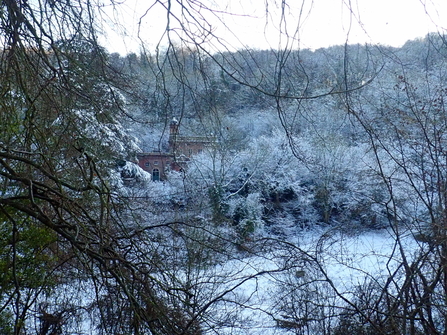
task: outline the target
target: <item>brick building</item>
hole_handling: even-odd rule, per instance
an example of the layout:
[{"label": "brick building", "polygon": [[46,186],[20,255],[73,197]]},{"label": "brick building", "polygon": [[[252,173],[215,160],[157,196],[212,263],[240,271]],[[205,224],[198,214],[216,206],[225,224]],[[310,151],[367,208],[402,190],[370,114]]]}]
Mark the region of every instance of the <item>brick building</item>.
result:
[{"label": "brick building", "polygon": [[152,174],[152,181],[162,181],[166,179],[166,173],[171,170],[180,171],[186,168],[189,160],[192,156],[213,148],[216,142],[216,138],[212,136],[182,136],[179,132],[179,123],[174,117],[170,124],[169,144],[169,148],[168,152],[154,152],[140,153],[137,155],[138,161],[138,165],[144,170]]}]

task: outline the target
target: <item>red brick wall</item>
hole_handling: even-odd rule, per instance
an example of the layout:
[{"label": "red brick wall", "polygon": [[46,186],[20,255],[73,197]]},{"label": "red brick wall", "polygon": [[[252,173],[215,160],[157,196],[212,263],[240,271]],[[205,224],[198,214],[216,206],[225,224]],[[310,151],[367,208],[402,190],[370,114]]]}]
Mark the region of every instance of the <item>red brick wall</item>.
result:
[{"label": "red brick wall", "polygon": [[144,170],[152,174],[153,175],[155,169],[158,169],[159,173],[160,180],[166,180],[166,172],[171,169],[174,163],[174,159],[173,155],[162,153],[143,153],[138,155],[138,165]]}]

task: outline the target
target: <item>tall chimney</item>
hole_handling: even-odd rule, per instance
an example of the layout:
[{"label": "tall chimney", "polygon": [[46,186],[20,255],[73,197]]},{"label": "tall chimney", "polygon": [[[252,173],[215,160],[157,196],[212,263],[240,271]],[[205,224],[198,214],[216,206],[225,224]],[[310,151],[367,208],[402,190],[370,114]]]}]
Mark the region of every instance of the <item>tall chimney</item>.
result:
[{"label": "tall chimney", "polygon": [[176,135],[178,134],[179,124],[176,118],[174,116],[170,123],[170,135]]}]

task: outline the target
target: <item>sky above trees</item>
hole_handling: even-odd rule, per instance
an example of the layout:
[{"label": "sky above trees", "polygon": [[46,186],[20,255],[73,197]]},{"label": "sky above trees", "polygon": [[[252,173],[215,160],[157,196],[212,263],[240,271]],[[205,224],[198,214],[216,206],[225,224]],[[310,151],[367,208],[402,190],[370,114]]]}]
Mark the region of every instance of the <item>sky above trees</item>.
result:
[{"label": "sky above trees", "polygon": [[[307,0],[287,3],[283,5],[279,2],[266,5],[263,0],[251,0],[247,1],[231,0],[223,2],[207,1],[189,4],[189,19],[180,16],[181,7],[175,2],[170,3],[159,1],[149,3],[139,0],[128,0],[117,6],[104,9],[104,17],[111,27],[105,29],[106,35],[103,42],[110,52],[118,52],[122,54],[140,51],[142,41],[149,51],[167,44],[168,38],[189,39],[193,36],[185,36],[181,26],[188,27],[190,32],[195,33],[194,38],[202,39],[202,44],[212,51],[227,49],[240,49],[246,47],[260,49],[305,48],[314,49],[347,43],[364,43],[388,45],[397,47],[412,39],[425,36],[429,32],[444,32],[447,27],[447,3],[441,0],[378,0],[373,2],[366,0]],[[168,26],[171,31],[170,37],[165,33]],[[166,15],[169,10],[171,15]]]}]

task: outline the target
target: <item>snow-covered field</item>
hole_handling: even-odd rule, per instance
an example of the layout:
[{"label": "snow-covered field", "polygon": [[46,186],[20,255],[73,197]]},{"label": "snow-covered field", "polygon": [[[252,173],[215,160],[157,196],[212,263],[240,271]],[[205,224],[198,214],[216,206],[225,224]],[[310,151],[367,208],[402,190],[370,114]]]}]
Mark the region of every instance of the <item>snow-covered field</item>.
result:
[{"label": "snow-covered field", "polygon": [[[312,330],[312,324],[307,328],[295,320],[304,314],[304,304],[309,309],[320,307],[320,311],[307,311],[309,317],[319,315],[320,317],[336,315],[338,306],[346,306],[344,299],[351,299],[356,288],[370,281],[380,282],[395,270],[400,261],[395,249],[395,239],[387,230],[371,231],[349,236],[345,234],[314,230],[302,233],[291,241],[296,251],[295,255],[286,255],[281,251],[262,256],[247,257],[236,263],[230,263],[223,265],[228,273],[236,272],[240,274],[239,278],[244,278],[244,282],[227,296],[226,301],[214,305],[214,312],[224,319],[224,315],[233,315],[232,320],[215,332],[211,331],[208,333],[248,335],[307,334],[318,334],[318,330]],[[412,239],[408,237],[406,241],[409,248],[414,247]],[[328,304],[325,308],[321,309],[322,304]],[[286,264],[293,261],[298,264]],[[283,271],[286,266],[289,270]],[[255,276],[248,280],[249,276]]]},{"label": "snow-covered field", "polygon": [[[386,230],[368,231],[356,234],[348,234],[337,231],[315,229],[296,231],[288,241],[268,238],[271,248],[266,252],[242,253],[232,260],[196,271],[198,290],[196,294],[203,297],[204,305],[213,299],[217,299],[207,307],[202,322],[204,334],[237,335],[321,334],[321,323],[327,329],[336,326],[341,309],[347,306],[356,293],[356,289],[369,282],[380,283],[384,282],[400,263],[394,236]],[[92,287],[81,281],[76,288],[68,286],[64,288],[64,297],[70,302],[70,297],[90,307],[94,302],[94,292]],[[84,308],[82,325],[76,329],[77,334],[97,334],[97,321],[99,316]],[[409,251],[416,246],[413,238],[409,237],[403,240]],[[179,283],[182,276],[179,271]]]}]

